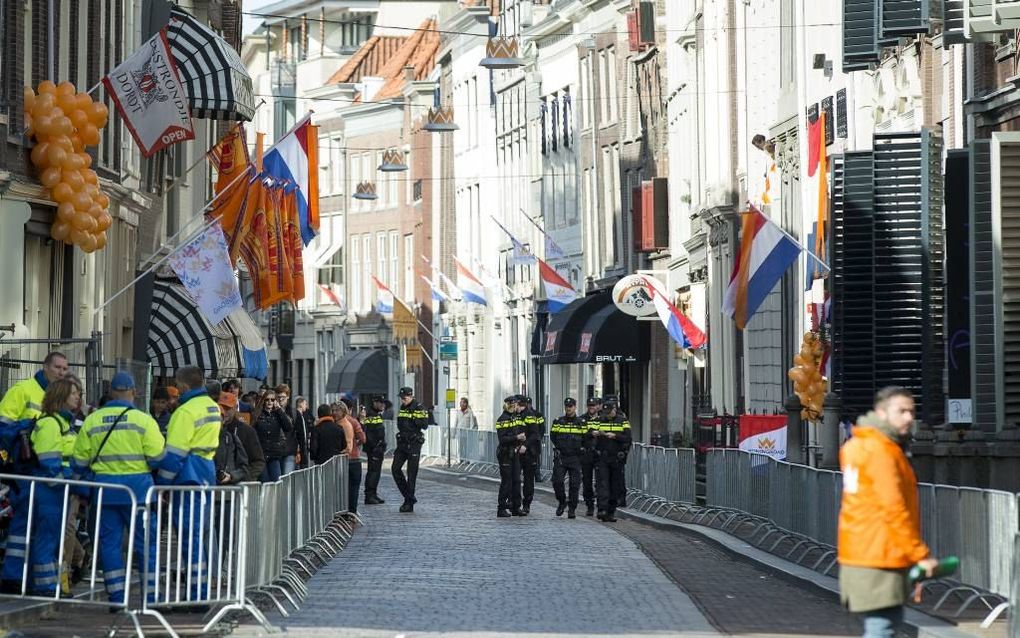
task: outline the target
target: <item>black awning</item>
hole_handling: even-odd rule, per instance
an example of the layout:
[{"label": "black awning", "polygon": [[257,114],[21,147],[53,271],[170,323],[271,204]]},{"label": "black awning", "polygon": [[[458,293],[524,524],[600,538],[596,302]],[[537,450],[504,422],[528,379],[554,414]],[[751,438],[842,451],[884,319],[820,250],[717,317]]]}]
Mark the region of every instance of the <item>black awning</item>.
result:
[{"label": "black awning", "polygon": [[363,394],[384,394],[388,392],[388,359],[383,349],[374,348],[349,351],[334,364],[328,376],[326,393],[337,393],[342,392],[356,395]]},{"label": "black awning", "polygon": [[576,363],[581,332],[591,316],[606,306],[612,304],[611,293],[606,291],[578,298],[554,314],[551,314],[545,331],[544,342],[541,346],[541,364]]},{"label": "black awning", "polygon": [[623,363],[648,361],[650,357],[650,340],[649,323],[628,315],[620,310],[611,302],[589,317],[580,333],[576,361],[580,363]]}]

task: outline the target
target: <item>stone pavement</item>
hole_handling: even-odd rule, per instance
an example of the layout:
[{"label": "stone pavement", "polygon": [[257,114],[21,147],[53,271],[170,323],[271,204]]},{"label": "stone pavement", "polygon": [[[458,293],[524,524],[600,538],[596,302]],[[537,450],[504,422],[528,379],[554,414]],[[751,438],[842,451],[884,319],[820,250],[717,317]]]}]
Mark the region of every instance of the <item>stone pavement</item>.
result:
[{"label": "stone pavement", "polygon": [[[709,636],[717,633],[695,604],[632,541],[608,527],[581,519],[555,518],[551,507],[537,502],[529,518],[496,519],[494,499],[488,492],[450,483],[425,480],[425,472],[419,477],[418,504],[414,514],[398,514],[399,498],[390,478],[383,478],[382,495],[386,505],[360,508],[367,525],[359,529],[346,550],[309,580],[310,595],[300,610],[287,619],[271,614],[271,621],[285,630],[287,636],[525,636]],[[245,625],[234,632],[235,637],[263,635],[259,626]]]}]

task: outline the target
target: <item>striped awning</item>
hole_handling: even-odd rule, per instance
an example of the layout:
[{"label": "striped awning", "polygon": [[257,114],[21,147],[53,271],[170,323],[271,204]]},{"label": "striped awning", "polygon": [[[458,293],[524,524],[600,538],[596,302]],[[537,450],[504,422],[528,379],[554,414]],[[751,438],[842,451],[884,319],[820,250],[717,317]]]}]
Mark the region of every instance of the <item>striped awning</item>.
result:
[{"label": "striped awning", "polygon": [[218,379],[237,377],[264,379],[268,371],[268,359],[261,333],[244,309],[237,310],[216,326],[209,325],[184,287],[175,279],[156,278],[153,283],[152,305],[148,335],[147,354],[155,376],[172,376],[178,368],[190,365],[198,366],[204,370],[207,378]]},{"label": "striped awning", "polygon": [[255,104],[252,80],[238,54],[223,38],[186,11],[174,6],[171,11],[171,19],[167,29],[167,38],[179,73],[188,95],[192,118],[251,121],[255,111]]}]

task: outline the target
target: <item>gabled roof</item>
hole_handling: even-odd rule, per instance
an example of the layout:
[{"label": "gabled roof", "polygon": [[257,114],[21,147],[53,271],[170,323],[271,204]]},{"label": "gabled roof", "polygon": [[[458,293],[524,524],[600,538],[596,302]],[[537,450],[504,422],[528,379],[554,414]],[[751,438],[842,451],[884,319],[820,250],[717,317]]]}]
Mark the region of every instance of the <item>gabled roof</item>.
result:
[{"label": "gabled roof", "polygon": [[381,70],[393,55],[408,38],[400,36],[373,36],[367,40],[347,62],[329,78],[327,84],[354,83],[360,82],[363,77],[377,77],[381,75]]},{"label": "gabled roof", "polygon": [[435,65],[435,57],[440,45],[440,36],[435,19],[426,19],[410,36],[374,36],[365,42],[351,58],[328,80],[327,84],[357,83],[366,77],[381,77],[385,82],[373,99],[386,99],[401,96],[406,81],[404,69],[409,66],[414,68],[414,80],[422,80],[428,77]]}]

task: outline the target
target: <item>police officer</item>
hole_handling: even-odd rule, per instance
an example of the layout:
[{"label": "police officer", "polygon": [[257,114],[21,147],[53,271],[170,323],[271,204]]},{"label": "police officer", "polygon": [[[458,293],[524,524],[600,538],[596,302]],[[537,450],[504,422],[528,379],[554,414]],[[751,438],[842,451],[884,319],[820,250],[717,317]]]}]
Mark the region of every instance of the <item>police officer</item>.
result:
[{"label": "police officer", "polygon": [[500,484],[498,498],[497,517],[521,516],[521,483],[520,450],[524,444],[526,437],[522,423],[518,420],[517,409],[517,396],[509,396],[504,399],[503,411],[496,421],[495,428],[498,441],[497,454],[500,476]]},{"label": "police officer", "polygon": [[0,402],[0,425],[38,417],[41,413],[43,398],[49,383],[65,377],[68,373],[68,360],[62,353],[54,351],[46,355],[42,368],[31,377],[18,382],[11,387]]},{"label": "police officer", "polygon": [[631,440],[631,431],[629,422],[619,411],[615,401],[606,400],[604,410],[598,421],[590,431],[595,440],[595,452],[597,461],[596,480],[596,488],[598,503],[598,519],[604,522],[616,522],[615,509],[625,500],[626,490],[624,479],[624,471]]},{"label": "police officer", "polygon": [[[413,390],[409,387],[403,387],[399,390],[400,406],[397,419],[397,448],[394,453],[392,464],[392,472],[393,478],[404,499],[399,511],[403,513],[413,512],[413,507],[416,502],[415,491],[421,449],[425,439],[424,432],[428,426],[429,414],[415,399]],[[408,465],[406,478],[403,470],[405,463]]]},{"label": "police officer", "polygon": [[[120,372],[113,377],[110,390],[111,400],[87,417],[74,443],[72,465],[76,479],[89,471],[97,482],[123,485],[131,489],[139,504],[144,504],[147,493],[153,484],[151,470],[163,459],[164,441],[157,423],[149,414],[134,407],[135,385],[130,373]],[[124,532],[130,525],[133,513],[130,498],[119,490],[106,490],[103,495],[99,526],[99,557],[110,602],[124,603],[125,565],[122,550]],[[146,541],[143,516],[140,509],[135,519],[134,554],[138,566],[143,564]],[[153,532],[148,539],[149,593],[154,592],[157,536]]]},{"label": "police officer", "polygon": [[[561,516],[566,509],[569,519],[575,519],[580,485],[582,448],[588,436],[588,427],[585,421],[577,415],[577,404],[575,398],[567,397],[564,401],[564,415],[555,419],[550,429],[550,439],[554,449],[552,483],[558,503],[556,515]],[[565,478],[569,475],[569,493],[564,489]]]},{"label": "police officer", "polygon": [[542,439],[545,433],[545,417],[531,406],[531,398],[522,395],[518,402],[518,418],[523,424],[526,433],[525,448],[524,452],[521,456],[522,480],[522,506],[521,511],[523,515],[529,515],[534,493],[534,488],[540,463]]},{"label": "police officer", "polygon": [[378,486],[380,479],[382,466],[386,449],[386,436],[383,415],[385,408],[385,397],[381,395],[373,395],[371,399],[371,405],[366,411],[366,415],[362,422],[366,437],[365,449],[367,456],[367,469],[365,477],[364,499],[365,505],[383,504],[384,500],[378,496]]},{"label": "police officer", "polygon": [[[221,426],[221,415],[219,407],[207,392],[202,369],[194,366],[179,368],[175,376],[176,384],[181,392],[179,405],[173,414],[167,428],[166,453],[160,464],[156,481],[166,485],[217,485],[214,458],[218,445]],[[177,523],[184,538],[190,538],[192,598],[205,599],[209,572],[205,558],[209,548],[209,541],[204,539],[200,521],[209,521],[208,502],[186,498],[181,509],[180,504],[174,504],[172,511],[182,517]],[[204,511],[191,512],[193,502]]]},{"label": "police officer", "polygon": [[[595,481],[596,461],[594,447],[594,437],[590,434],[583,439],[580,457],[582,493],[586,508],[585,516],[592,517],[595,512]],[[602,400],[598,397],[590,397],[587,401],[587,412],[581,417],[589,431],[596,429],[602,408]]]}]

